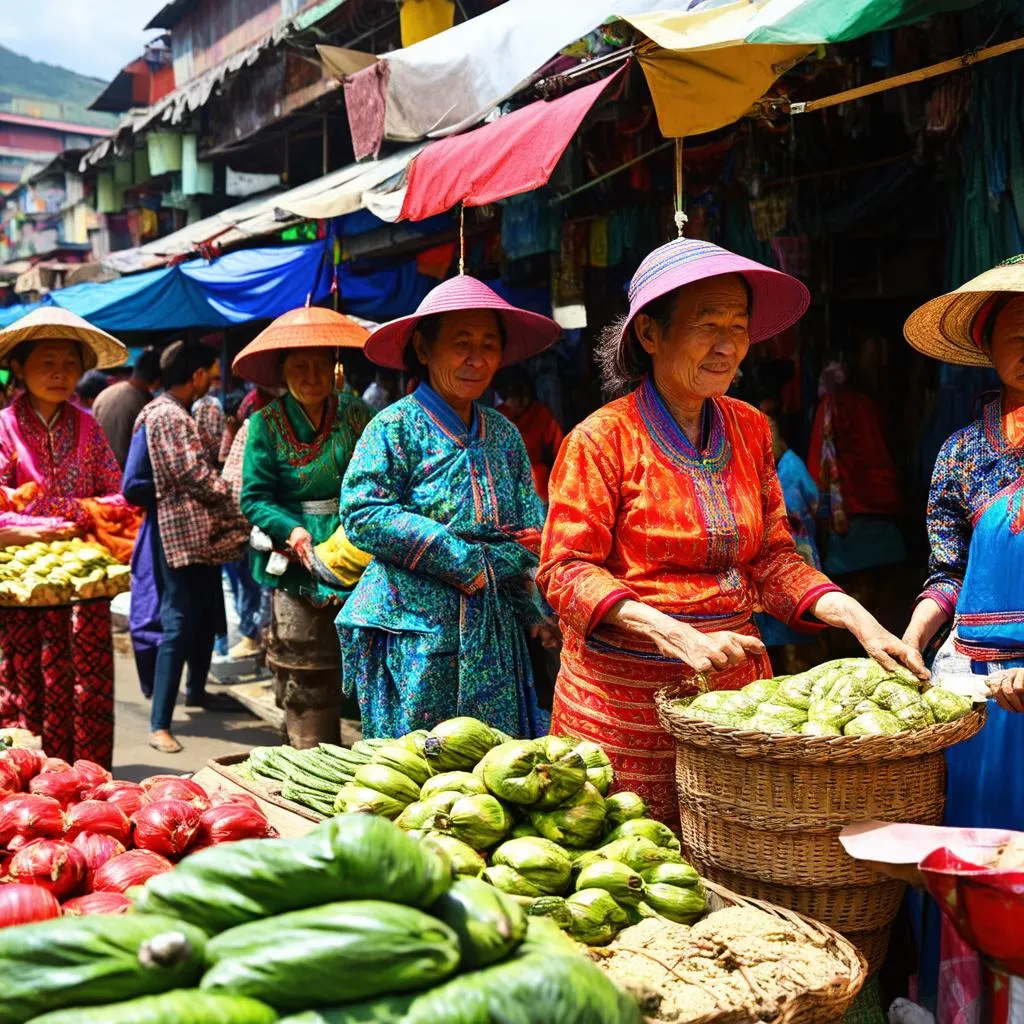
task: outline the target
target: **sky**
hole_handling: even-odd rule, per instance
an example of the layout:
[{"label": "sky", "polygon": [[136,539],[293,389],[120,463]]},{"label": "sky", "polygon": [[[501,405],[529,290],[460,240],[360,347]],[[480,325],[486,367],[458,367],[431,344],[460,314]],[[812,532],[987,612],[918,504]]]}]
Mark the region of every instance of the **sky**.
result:
[{"label": "sky", "polygon": [[167,0],[0,0],[0,43],[19,54],[108,81],[126,64],[140,55],[144,42],[160,33],[142,29]]}]

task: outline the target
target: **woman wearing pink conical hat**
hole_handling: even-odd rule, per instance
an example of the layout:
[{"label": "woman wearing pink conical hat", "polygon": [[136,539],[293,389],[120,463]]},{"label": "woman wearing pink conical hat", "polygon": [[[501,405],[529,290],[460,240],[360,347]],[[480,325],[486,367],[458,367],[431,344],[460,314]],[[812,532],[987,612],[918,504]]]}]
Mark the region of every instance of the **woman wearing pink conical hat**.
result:
[{"label": "woman wearing pink conical hat", "polygon": [[461,715],[476,716],[512,736],[534,736],[547,731],[536,704],[524,631],[540,632],[547,643],[555,643],[554,632],[544,622],[532,581],[543,516],[524,444],[516,427],[501,414],[478,403],[499,368],[522,360],[553,344],[560,330],[549,318],[512,307],[482,282],[464,275],[437,286],[414,313],[377,329],[364,350],[377,365],[412,372],[424,380],[415,392],[378,414],[363,432],[343,481],[341,521],[353,545],[375,556],[337,619],[346,691],[358,695],[365,736],[396,736]]},{"label": "woman wearing pink conical hat", "polygon": [[597,353],[610,390],[631,392],[599,410],[568,435],[552,472],[538,583],[562,622],[563,650],[552,715],[552,733],[597,741],[611,755],[619,787],[642,793],[655,817],[678,829],[680,822],[675,786],[675,742],[658,724],[653,697],[660,687],[696,692],[701,674],[713,690],[733,690],[773,673],[751,617],[758,606],[789,625],[811,631],[829,624],[850,628],[870,654],[890,669],[899,661],[926,677],[922,659],[796,553],[774,464],[771,431],[763,413],[725,395],[750,344],[769,338],[799,320],[810,300],[805,286],[792,278],[703,241],[678,239],[646,256],[631,282],[629,316],[607,330]]}]

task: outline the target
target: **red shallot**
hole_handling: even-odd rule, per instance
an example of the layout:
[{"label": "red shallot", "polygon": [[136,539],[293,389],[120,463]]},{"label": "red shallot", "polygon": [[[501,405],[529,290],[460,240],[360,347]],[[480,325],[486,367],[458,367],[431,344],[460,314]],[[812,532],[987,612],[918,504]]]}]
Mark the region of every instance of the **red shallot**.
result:
[{"label": "red shallot", "polygon": [[32,839],[41,838],[57,838],[63,834],[64,823],[61,805],[57,799],[40,794],[16,794],[0,802],[0,848],[12,849],[12,840],[19,835]]},{"label": "red shallot", "polygon": [[54,797],[65,807],[79,800],[84,787],[82,781],[74,770],[70,769],[64,771],[43,772],[29,782],[29,791]]},{"label": "red shallot", "polygon": [[20,774],[15,764],[2,758],[0,754],[0,793],[4,796],[19,792],[24,788]]},{"label": "red shallot", "polygon": [[151,851],[170,857],[177,857],[187,849],[199,827],[202,812],[194,806],[183,800],[166,799],[142,806],[132,817],[133,841],[137,848]]},{"label": "red shallot", "polygon": [[128,818],[122,810],[115,805],[101,800],[86,800],[70,806],[64,816],[66,828],[65,839],[70,842],[80,833],[87,832],[106,834],[125,844],[129,843],[131,825]]},{"label": "red shallot", "polygon": [[15,770],[21,782],[21,788],[25,790],[29,781],[41,771],[46,761],[45,755],[40,751],[21,748],[11,748],[0,753],[0,761],[9,763]]},{"label": "red shallot", "polygon": [[220,789],[210,795],[210,803],[211,807],[226,805],[243,805],[262,812],[259,802],[252,795],[242,792],[236,792]]},{"label": "red shallot", "polygon": [[251,838],[265,838],[276,834],[265,817],[261,812],[244,805],[226,804],[210,808],[202,814],[199,829],[196,837],[198,845],[205,846]]},{"label": "red shallot", "polygon": [[68,916],[82,916],[92,914],[124,914],[132,907],[132,901],[122,893],[114,892],[93,892],[85,895],[72,898],[64,903],[62,909],[64,914]]},{"label": "red shallot", "polygon": [[45,888],[37,885],[18,883],[0,884],[0,927],[25,924],[55,918],[61,916],[61,908],[55,896]]},{"label": "red shallot", "polygon": [[119,808],[129,817],[142,806],[144,792],[140,784],[114,780],[88,791],[85,795],[87,799],[102,800]]},{"label": "red shallot", "polygon": [[82,854],[86,864],[86,889],[91,891],[94,887],[94,880],[96,872],[106,863],[113,858],[124,854],[126,850],[125,846],[117,839],[109,835],[90,832],[82,832],[75,837],[72,846]]},{"label": "red shallot", "polygon": [[86,786],[91,788],[112,780],[111,773],[95,762],[83,759],[75,760],[72,767]]},{"label": "red shallot", "polygon": [[147,850],[131,850],[109,860],[96,871],[93,878],[93,891],[98,892],[111,892],[124,893],[134,886],[143,885],[150,877],[173,869],[173,864],[162,856]]},{"label": "red shallot", "polygon": [[49,772],[66,771],[71,770],[72,765],[63,759],[54,757],[47,757],[44,762],[40,772],[46,773]]},{"label": "red shallot", "polygon": [[14,882],[25,882],[46,888],[59,900],[69,896],[84,883],[86,872],[86,862],[82,852],[59,840],[41,839],[30,843],[13,855],[8,866],[8,874]]},{"label": "red shallot", "polygon": [[144,805],[166,800],[179,800],[187,802],[194,806],[201,812],[206,810],[210,805],[209,796],[203,787],[189,779],[181,777],[162,780],[147,788],[144,797]]}]

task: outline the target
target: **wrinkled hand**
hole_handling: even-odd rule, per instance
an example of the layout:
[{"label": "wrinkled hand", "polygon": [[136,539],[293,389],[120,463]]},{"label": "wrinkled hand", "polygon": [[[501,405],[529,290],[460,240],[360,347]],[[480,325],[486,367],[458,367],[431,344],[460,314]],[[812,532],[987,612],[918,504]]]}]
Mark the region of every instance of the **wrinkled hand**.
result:
[{"label": "wrinkled hand", "polygon": [[556,623],[550,620],[546,620],[529,628],[529,632],[530,638],[539,639],[542,645],[546,649],[558,649],[561,645],[561,636],[560,631]]},{"label": "wrinkled hand", "polygon": [[700,674],[739,665],[750,656],[757,656],[765,653],[765,648],[760,639],[735,632],[722,631],[705,634],[683,623],[678,622],[666,616],[671,626],[651,631],[651,638],[662,655],[680,660]]},{"label": "wrinkled hand", "polygon": [[301,563],[308,571],[312,571],[312,538],[308,531],[302,527],[295,527],[288,539],[288,546],[294,553]]},{"label": "wrinkled hand", "polygon": [[0,527],[0,547],[13,546],[22,546],[37,542],[46,542],[72,536],[76,529],[72,526],[57,530],[47,527],[30,525],[10,527]]},{"label": "wrinkled hand", "polygon": [[1016,668],[993,673],[988,678],[988,684],[991,695],[996,701],[999,706],[1008,711],[1019,713],[1024,712],[1024,668]]}]

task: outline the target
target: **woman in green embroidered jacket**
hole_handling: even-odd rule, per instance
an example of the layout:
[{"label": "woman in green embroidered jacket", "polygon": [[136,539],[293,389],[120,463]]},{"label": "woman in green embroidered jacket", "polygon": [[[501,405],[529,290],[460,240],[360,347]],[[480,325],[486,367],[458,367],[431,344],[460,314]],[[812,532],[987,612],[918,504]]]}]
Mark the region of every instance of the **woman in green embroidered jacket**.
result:
[{"label": "woman in green embroidered jacket", "polygon": [[332,620],[348,592],[323,582],[311,571],[313,548],[330,537],[339,526],[338,506],[341,481],[358,438],[374,413],[360,398],[335,391],[336,350],[342,347],[361,348],[369,333],[349,319],[328,309],[309,307],[291,311],[276,319],[234,359],[234,373],[267,388],[285,387],[285,394],[251,416],[243,463],[240,508],[253,527],[252,562],[254,580],[274,591],[267,659],[277,678],[276,697],[285,711],[289,740],[297,747],[338,739],[340,701],[340,660]]}]

